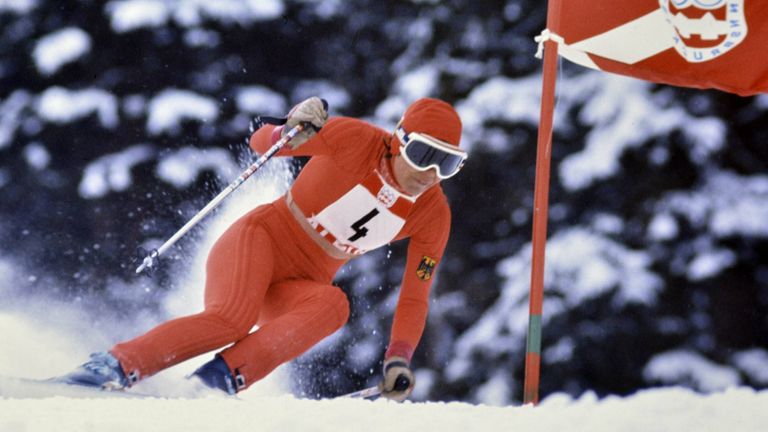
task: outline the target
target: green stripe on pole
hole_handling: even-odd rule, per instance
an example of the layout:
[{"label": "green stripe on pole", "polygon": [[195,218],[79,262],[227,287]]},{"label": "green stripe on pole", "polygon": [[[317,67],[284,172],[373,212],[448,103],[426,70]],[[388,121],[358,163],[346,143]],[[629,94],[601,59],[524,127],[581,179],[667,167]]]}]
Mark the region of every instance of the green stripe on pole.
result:
[{"label": "green stripe on pole", "polygon": [[542,315],[531,314],[530,316],[527,340],[527,353],[541,354],[542,321]]}]

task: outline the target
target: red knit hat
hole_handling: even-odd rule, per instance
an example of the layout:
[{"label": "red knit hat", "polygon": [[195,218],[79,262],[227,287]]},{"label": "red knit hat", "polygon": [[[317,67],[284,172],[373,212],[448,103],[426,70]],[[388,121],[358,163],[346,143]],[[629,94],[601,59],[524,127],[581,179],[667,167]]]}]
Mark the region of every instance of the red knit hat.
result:
[{"label": "red knit hat", "polygon": [[401,125],[407,133],[414,132],[423,133],[458,147],[460,142],[462,126],[461,120],[458,114],[451,105],[441,100],[430,98],[423,98],[414,102],[408,107],[403,116]]}]

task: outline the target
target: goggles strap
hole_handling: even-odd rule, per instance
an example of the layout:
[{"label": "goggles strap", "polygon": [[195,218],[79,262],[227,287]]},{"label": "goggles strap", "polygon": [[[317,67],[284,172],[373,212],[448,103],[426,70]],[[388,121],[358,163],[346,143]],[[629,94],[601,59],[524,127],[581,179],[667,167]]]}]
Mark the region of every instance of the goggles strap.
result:
[{"label": "goggles strap", "polygon": [[405,130],[401,127],[397,127],[395,131],[395,135],[397,136],[400,141],[402,146],[406,145],[408,141],[408,135]]}]

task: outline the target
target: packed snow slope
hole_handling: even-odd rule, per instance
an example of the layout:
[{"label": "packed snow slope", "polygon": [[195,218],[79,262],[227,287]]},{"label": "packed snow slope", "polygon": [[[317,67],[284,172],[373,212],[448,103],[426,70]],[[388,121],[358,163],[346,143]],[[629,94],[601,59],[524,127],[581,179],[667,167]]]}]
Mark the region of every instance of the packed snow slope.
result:
[{"label": "packed snow slope", "polygon": [[740,388],[705,396],[678,387],[641,392],[628,398],[607,398],[600,401],[589,393],[576,400],[560,395],[550,396],[537,407],[493,407],[460,403],[397,403],[383,400],[371,401],[347,399],[317,400],[301,400],[290,395],[276,396],[259,396],[241,399],[219,396],[192,399],[182,398],[94,398],[51,397],[43,399],[29,398],[0,398],[0,431],[51,431],[64,432],[103,431],[347,431],[365,430],[369,432],[414,431],[587,431],[591,432],[608,431],[638,432],[657,431],[764,431],[767,419],[768,391],[756,392],[752,389]]}]

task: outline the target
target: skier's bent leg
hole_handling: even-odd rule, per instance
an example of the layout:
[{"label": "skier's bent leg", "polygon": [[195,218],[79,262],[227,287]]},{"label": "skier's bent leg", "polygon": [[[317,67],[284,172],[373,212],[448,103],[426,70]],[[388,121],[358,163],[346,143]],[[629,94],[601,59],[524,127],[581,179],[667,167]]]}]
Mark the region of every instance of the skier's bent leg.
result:
[{"label": "skier's bent leg", "polygon": [[271,281],[274,261],[271,238],[255,219],[244,217],[231,226],[215,244],[208,258],[205,297],[205,312],[169,321],[132,340],[118,344],[109,351],[117,358],[132,383],[200,354],[216,349],[245,337],[256,323],[265,293]]},{"label": "skier's bent leg", "polygon": [[230,322],[218,313],[206,311],[198,314],[169,321],[158,326],[147,333],[132,340],[115,345],[110,351],[119,360],[124,372],[132,382],[148,377],[162,370],[200,354],[219,348],[244,336],[252,326],[252,322],[242,325]]},{"label": "skier's bent leg", "polygon": [[238,380],[238,391],[263,378],[280,365],[297,357],[340,328],[347,322],[349,315],[349,303],[343,291],[337,287],[307,280],[291,280],[272,285],[266,295],[257,330],[220,354]]}]

